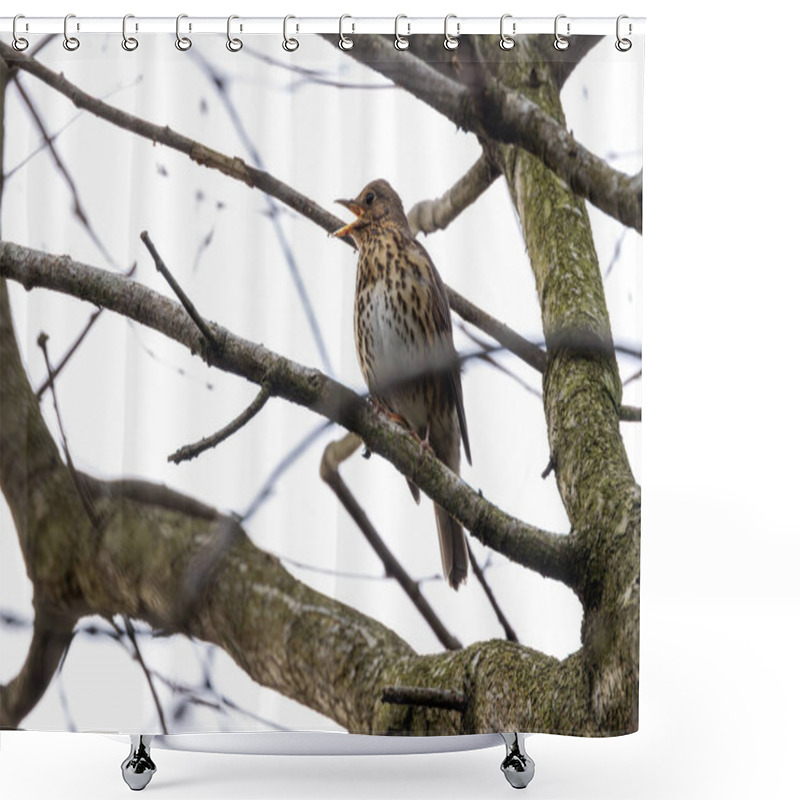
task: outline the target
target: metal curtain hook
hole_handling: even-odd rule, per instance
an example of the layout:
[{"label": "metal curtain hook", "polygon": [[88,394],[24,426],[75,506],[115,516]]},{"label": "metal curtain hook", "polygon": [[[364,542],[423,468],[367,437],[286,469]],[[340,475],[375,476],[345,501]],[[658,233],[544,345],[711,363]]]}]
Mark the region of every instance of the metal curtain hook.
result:
[{"label": "metal curtain hook", "polygon": [[[338,43],[340,48],[345,51],[352,49],[354,45],[354,40],[344,35],[343,29],[344,21],[347,19],[352,19],[351,15],[345,14],[340,17],[339,24],[339,34],[340,38]],[[352,30],[354,33],[355,27],[353,23]]]},{"label": "metal curtain hook", "polygon": [[[176,38],[175,45],[178,50],[185,51],[192,47],[192,40],[188,37],[182,36],[180,30],[180,24],[181,20],[187,18],[188,14],[179,14],[176,18]],[[191,30],[191,23],[188,28]]]},{"label": "metal curtain hook", "polygon": [[[13,40],[12,45],[14,49],[20,52],[26,50],[30,44],[27,39],[18,35],[17,30],[17,24],[19,19],[25,19],[24,15],[19,14],[14,16],[13,21],[12,30]],[[27,23],[26,25],[26,31],[27,29]]]},{"label": "metal curtain hook", "polygon": [[231,32],[231,27],[232,21],[240,18],[236,15],[230,15],[228,18],[226,31],[227,35],[226,48],[231,52],[237,52],[241,50],[243,46],[242,40],[236,37],[232,37]]},{"label": "metal curtain hook", "polygon": [[64,21],[64,33],[63,46],[67,51],[76,51],[80,45],[80,40],[76,37],[70,36],[68,32],[68,23],[70,19],[74,19],[76,15],[71,13],[65,16]]},{"label": "metal curtain hook", "polygon": [[[499,44],[500,48],[506,51],[512,49],[515,45],[515,41],[512,35],[509,35],[504,32],[504,26],[505,20],[513,18],[511,14],[503,14],[500,20],[500,39]],[[515,22],[512,22],[512,34],[516,34],[516,26]]]},{"label": "metal curtain hook", "polygon": [[297,18],[291,15],[287,15],[284,19],[283,28],[283,39],[282,48],[288,52],[295,52],[299,47],[299,43],[298,39],[288,36],[288,22]]},{"label": "metal curtain hook", "polygon": [[402,14],[395,17],[395,40],[394,45],[397,50],[402,51],[408,49],[410,45],[409,39],[407,38],[410,33],[410,23],[407,24],[407,36],[402,36],[399,32],[399,23],[401,19],[407,19],[406,15]]},{"label": "metal curtain hook", "polygon": [[[616,27],[616,39],[615,46],[618,51],[622,52],[626,52],[631,49],[632,43],[630,39],[621,37],[621,24],[622,20],[628,19],[628,15],[621,15],[617,18]],[[632,34],[632,25],[628,22],[628,34]]]},{"label": "metal curtain hook", "polygon": [[459,45],[458,37],[460,30],[460,23],[456,22],[456,35],[454,36],[448,32],[448,24],[450,19],[457,19],[457,15],[453,14],[449,14],[445,16],[444,25],[444,37],[443,45],[446,49],[451,51],[457,49]]},{"label": "metal curtain hook", "polygon": [[[569,40],[560,34],[558,28],[560,19],[566,19],[566,15],[560,14],[555,17],[554,26],[554,45],[555,49],[561,51],[566,50],[569,46]],[[567,26],[567,37],[570,33],[570,24],[568,21]]]},{"label": "metal curtain hook", "polygon": [[[127,21],[134,18],[133,14],[128,14],[123,17],[122,28],[122,40],[121,44],[122,48],[129,52],[131,52],[137,49],[139,45],[138,39],[127,36]],[[138,26],[136,26],[136,30],[138,30]]]}]

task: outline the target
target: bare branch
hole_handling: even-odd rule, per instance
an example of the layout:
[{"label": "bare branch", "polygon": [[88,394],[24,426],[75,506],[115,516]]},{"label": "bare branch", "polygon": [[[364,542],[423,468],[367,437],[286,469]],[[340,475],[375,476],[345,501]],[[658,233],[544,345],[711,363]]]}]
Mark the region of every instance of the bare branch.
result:
[{"label": "bare branch", "polygon": [[448,298],[451,308],[464,320],[474,325],[491,336],[508,350],[540,372],[544,372],[547,362],[547,355],[544,349],[531,342],[506,325],[476,306],[464,297],[447,286]]},{"label": "bare branch", "polygon": [[515,642],[519,641],[518,637],[504,613],[500,607],[492,590],[487,581],[482,568],[478,562],[468,541],[467,544],[468,554],[473,571],[477,579],[484,591],[505,633],[507,640]]},{"label": "bare branch", "polygon": [[218,343],[205,322],[198,312],[193,304],[161,258],[147,232],[143,231],[140,236],[154,260],[157,271],[163,275],[187,312],[209,344],[216,350]]},{"label": "bare branch", "polygon": [[484,83],[475,91],[458,83],[439,72],[409,52],[397,52],[388,38],[364,33],[358,37],[358,46],[347,52],[350,56],[384,75],[451,120],[459,127],[502,143],[520,146],[538,158],[579,196],[587,199],[599,209],[641,233],[642,225],[641,181],[617,171],[577,142],[568,130],[534,102],[519,93],[510,91],[494,77],[486,74]]},{"label": "bare branch", "polygon": [[392,553],[370,521],[363,509],[342,479],[338,469],[340,464],[352,455],[362,443],[361,439],[353,433],[348,433],[340,440],[329,443],[324,452],[320,465],[320,475],[336,495],[382,562],[387,574],[398,582],[412,602],[429,625],[443,646],[449,650],[457,650],[463,647],[459,640],[449,632],[421,592],[418,582],[413,580]]},{"label": "bare branch", "polygon": [[62,445],[67,465],[75,487],[93,528],[100,529],[101,521],[97,514],[92,501],[82,480],[75,468],[70,452],[53,382],[54,376],[49,357],[47,347],[48,335],[42,331],[37,338],[37,343],[42,351],[48,375],[48,383],[50,384],[54,410],[62,441]]},{"label": "bare branch", "polygon": [[251,404],[233,420],[214,434],[193,444],[184,446],[168,456],[168,461],[178,464],[184,461],[193,459],[205,451],[213,448],[242,428],[249,421],[263,408],[270,396],[269,384],[265,384]]},{"label": "bare branch", "polygon": [[151,694],[153,698],[163,733],[168,734],[167,724],[161,703],[157,693],[155,689],[150,671],[144,660],[143,656],[139,647],[136,635],[130,620],[127,616],[124,616],[124,620],[126,632],[133,646],[135,657],[142,668]]},{"label": "bare branch", "polygon": [[17,89],[46,145],[58,170],[64,179],[72,196],[74,214],[106,260],[111,264],[116,263],[100,239],[89,220],[88,215],[81,202],[75,182],[71,174],[61,158],[56,147],[54,139],[48,132],[37,108],[16,75],[13,76]]},{"label": "bare branch", "polygon": [[55,380],[87,335],[102,312],[103,308],[98,308],[93,312],[84,328],[55,368],[48,372],[48,376],[36,392],[36,396],[40,399],[44,394],[53,384]]},{"label": "bare branch", "polygon": [[500,175],[500,171],[485,151],[466,173],[449,189],[440,197],[434,200],[420,201],[411,208],[407,216],[411,230],[415,237],[420,231],[426,234],[445,229],[459,214],[476,200],[495,180]]},{"label": "bare branch", "polygon": [[[259,345],[241,338],[216,323],[211,323],[212,335],[222,344],[217,350],[206,353],[209,364],[258,384],[269,381],[273,394],[301,405],[342,425],[360,436],[370,450],[388,459],[401,472],[467,528],[478,540],[512,560],[570,585],[575,577],[571,536],[553,534],[520,521],[489,502],[429,453],[420,451],[417,440],[400,425],[388,419],[355,393],[316,370],[308,369]],[[76,262],[68,257],[57,257],[7,242],[0,242],[0,275],[16,280],[28,287],[39,286],[68,294],[107,308],[154,329],[191,349],[197,346],[196,326],[179,305],[149,288],[117,274]]]},{"label": "bare branch", "polygon": [[[99,308],[93,312],[84,328],[71,345],[61,359],[36,392],[37,399],[41,399],[47,389],[51,387],[58,376],[68,363],[83,342],[95,323],[105,309]],[[134,273],[136,269],[135,261],[130,270],[125,273],[126,277],[131,277]]]},{"label": "bare branch", "polygon": [[[270,193],[266,193],[267,215],[276,235],[278,242],[317,348],[323,367],[329,375],[333,373],[333,368],[319,323],[298,264],[290,244],[285,235],[276,204]],[[249,135],[238,111],[227,89],[227,78],[216,70],[213,65],[199,51],[196,57],[217,93],[241,141],[248,151],[250,159],[260,169],[264,168],[257,146]]]}]

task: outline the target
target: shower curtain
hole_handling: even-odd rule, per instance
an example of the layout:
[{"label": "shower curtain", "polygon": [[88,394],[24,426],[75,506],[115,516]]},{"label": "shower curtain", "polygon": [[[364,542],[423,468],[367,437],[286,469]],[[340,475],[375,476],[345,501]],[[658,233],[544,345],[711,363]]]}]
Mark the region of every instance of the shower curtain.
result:
[{"label": "shower curtain", "polygon": [[137,32],[131,20],[124,35],[29,36],[29,47],[0,42],[2,137],[2,281],[0,674],[2,727],[145,733],[311,730],[416,735],[517,731],[602,736],[636,731],[638,691],[641,383],[642,43],[627,49],[613,36],[573,36],[562,49],[551,35],[518,35],[501,48],[493,35],[415,35],[289,36],[248,36],[229,21],[229,36]]}]

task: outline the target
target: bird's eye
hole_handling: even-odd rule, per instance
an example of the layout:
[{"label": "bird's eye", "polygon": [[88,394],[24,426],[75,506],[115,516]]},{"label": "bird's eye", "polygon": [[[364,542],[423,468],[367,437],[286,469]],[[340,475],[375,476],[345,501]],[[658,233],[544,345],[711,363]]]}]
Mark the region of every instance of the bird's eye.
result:
[{"label": "bird's eye", "polygon": [[365,201],[366,205],[371,205],[373,202],[375,198],[375,193],[371,191],[366,194]]}]

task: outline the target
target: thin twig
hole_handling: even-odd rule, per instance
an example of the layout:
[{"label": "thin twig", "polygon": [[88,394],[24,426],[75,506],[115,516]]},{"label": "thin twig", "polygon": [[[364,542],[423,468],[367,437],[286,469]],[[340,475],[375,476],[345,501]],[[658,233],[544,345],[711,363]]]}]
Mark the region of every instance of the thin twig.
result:
[{"label": "thin twig", "polygon": [[81,202],[75,182],[60,156],[56,147],[54,137],[49,134],[38,110],[19,79],[18,75],[13,76],[16,87],[49,151],[57,169],[63,177],[71,193],[73,204],[73,212],[89,236],[98,248],[104,258],[115,267],[116,263],[100,239],[89,220],[88,215]]},{"label": "thin twig", "polygon": [[37,343],[43,353],[52,395],[54,409],[61,437],[66,463],[81,502],[94,529],[98,530],[101,526],[101,521],[97,514],[92,501],[88,494],[85,483],[81,479],[74,465],[70,452],[53,382],[53,372],[50,361],[47,346],[48,335],[42,331],[37,338]]},{"label": "thin twig", "polygon": [[278,463],[269,475],[256,496],[242,514],[237,517],[243,525],[261,506],[271,495],[274,490],[277,480],[303,455],[310,445],[326,431],[332,424],[329,419],[317,425],[298,442]]},{"label": "thin twig", "polygon": [[82,331],[75,340],[57,366],[49,373],[47,378],[42,384],[36,392],[37,399],[41,399],[44,394],[51,386],[69,360],[76,351],[98,318],[103,313],[104,308],[97,308],[91,315],[87,323]]},{"label": "thin twig", "polygon": [[157,270],[163,275],[185,309],[204,337],[215,350],[218,346],[217,340],[206,323],[197,311],[193,304],[165,264],[156,249],[147,232],[143,230],[140,237],[145,244],[153,259]]},{"label": "thin twig", "polygon": [[411,578],[388,548],[360,505],[342,479],[338,469],[340,464],[354,453],[363,442],[358,436],[350,432],[340,440],[329,443],[324,452],[320,466],[320,475],[333,491],[383,563],[388,575],[396,580],[431,628],[443,646],[450,650],[462,649],[462,645],[457,638],[450,633],[422,594],[418,583]]},{"label": "thin twig", "polygon": [[464,692],[448,689],[402,686],[387,686],[382,689],[381,701],[388,704],[411,705],[429,708],[436,708],[464,713],[467,708],[467,698]]},{"label": "thin twig", "polygon": [[[45,392],[52,384],[76,352],[95,323],[104,310],[101,306],[93,312],[84,328],[72,344],[48,377],[36,392],[37,399],[41,399]],[[135,261],[130,270],[124,276],[131,277],[134,273],[136,269]]]},{"label": "thin twig", "polygon": [[462,323],[458,323],[458,327],[469,339],[482,348],[483,352],[476,356],[507,376],[516,382],[528,392],[540,398],[542,397],[541,391],[525,382],[522,378],[493,358],[490,354],[495,348],[488,342],[471,331]]},{"label": "thin twig", "polygon": [[515,642],[519,641],[515,632],[496,599],[494,593],[486,580],[483,569],[478,562],[468,540],[467,542],[468,554],[473,571],[477,579],[484,591],[505,633],[507,640]]},{"label": "thin twig", "polygon": [[640,369],[627,378],[623,383],[623,387],[628,385],[633,382],[642,378],[642,369]]},{"label": "thin twig", "polygon": [[239,430],[257,414],[266,403],[270,396],[269,384],[264,384],[256,397],[248,407],[233,420],[211,436],[205,437],[196,443],[184,446],[168,456],[168,461],[176,464],[195,458],[203,452],[216,446]]},{"label": "thin twig", "polygon": [[[300,76],[304,81],[335,88],[363,90],[397,90],[397,86],[393,82],[381,83],[362,83],[342,81],[327,77],[327,73],[320,70],[308,68],[276,59],[253,48],[248,47],[244,50],[245,54],[278,69],[282,69]],[[302,85],[302,81],[297,81],[298,85]]]},{"label": "thin twig", "polygon": [[128,636],[133,646],[135,652],[135,656],[142,668],[157,710],[163,733],[168,734],[167,726],[162,706],[157,693],[155,689],[149,669],[145,663],[143,656],[139,648],[135,632],[129,618],[124,616],[125,627]]}]

